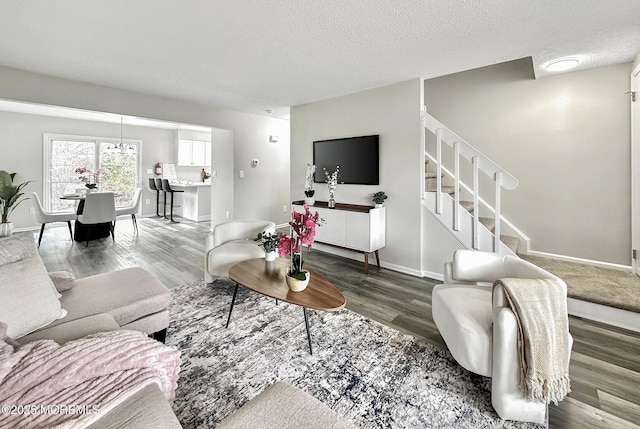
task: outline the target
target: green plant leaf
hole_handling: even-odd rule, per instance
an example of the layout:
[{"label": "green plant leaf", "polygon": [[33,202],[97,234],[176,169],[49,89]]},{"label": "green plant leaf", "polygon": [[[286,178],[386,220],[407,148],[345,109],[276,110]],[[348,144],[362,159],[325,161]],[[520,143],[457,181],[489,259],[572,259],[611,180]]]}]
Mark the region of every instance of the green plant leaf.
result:
[{"label": "green plant leaf", "polygon": [[3,170],[1,171],[0,172],[0,189],[11,186],[13,181],[12,176],[7,172]]},{"label": "green plant leaf", "polygon": [[305,272],[297,272],[299,273],[295,273],[290,277],[293,277],[297,279],[302,281],[306,280],[306,276]]},{"label": "green plant leaf", "polygon": [[20,203],[29,198],[23,198],[24,193],[19,191],[32,181],[25,182],[17,186],[13,186],[13,179],[16,173],[9,173],[3,170],[0,173],[0,206],[2,209],[2,222],[8,222],[8,216]]},{"label": "green plant leaf", "polygon": [[6,186],[2,187],[0,184],[0,199],[6,202],[9,202],[17,192],[17,188],[13,186]]}]

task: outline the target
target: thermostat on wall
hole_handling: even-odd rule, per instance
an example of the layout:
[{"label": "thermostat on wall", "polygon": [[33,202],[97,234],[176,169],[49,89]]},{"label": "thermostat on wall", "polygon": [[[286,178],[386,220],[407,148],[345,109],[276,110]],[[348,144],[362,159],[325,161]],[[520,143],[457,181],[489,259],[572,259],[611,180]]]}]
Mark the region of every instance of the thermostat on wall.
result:
[{"label": "thermostat on wall", "polygon": [[253,167],[257,167],[259,164],[259,160],[257,159],[253,159],[251,163],[252,168]]}]

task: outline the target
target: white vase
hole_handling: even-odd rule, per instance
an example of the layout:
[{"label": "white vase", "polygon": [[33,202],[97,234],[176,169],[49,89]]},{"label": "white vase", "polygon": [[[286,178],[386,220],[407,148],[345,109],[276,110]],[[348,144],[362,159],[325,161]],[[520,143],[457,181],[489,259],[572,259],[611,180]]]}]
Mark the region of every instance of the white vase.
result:
[{"label": "white vase", "polygon": [[275,261],[277,257],[277,253],[276,251],[272,251],[270,252],[266,252],[265,255],[265,260],[269,262],[271,261]]},{"label": "white vase", "polygon": [[14,228],[14,224],[11,222],[8,222],[4,223],[0,223],[0,237],[3,237],[12,235]]},{"label": "white vase", "polygon": [[379,208],[383,207],[383,204],[377,203],[375,203],[374,206],[375,208]]},{"label": "white vase", "polygon": [[307,286],[309,282],[310,278],[310,273],[304,269],[303,271],[305,274],[305,280],[300,280],[289,276],[290,269],[288,268],[285,275],[285,279],[288,286],[291,291],[295,292],[299,292],[304,290]]},{"label": "white vase", "polygon": [[315,199],[312,197],[306,197],[304,200],[306,205],[309,206],[313,206],[315,203]]}]

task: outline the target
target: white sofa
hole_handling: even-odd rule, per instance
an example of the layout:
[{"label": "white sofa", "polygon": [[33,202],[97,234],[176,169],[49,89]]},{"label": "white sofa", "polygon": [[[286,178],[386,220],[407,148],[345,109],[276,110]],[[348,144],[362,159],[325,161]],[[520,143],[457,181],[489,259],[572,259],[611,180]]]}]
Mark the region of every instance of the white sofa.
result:
[{"label": "white sofa", "polygon": [[211,233],[207,234],[205,245],[204,277],[206,284],[214,281],[215,277],[227,277],[229,269],[237,263],[245,260],[264,257],[264,251],[255,240],[260,233],[275,233],[275,226],[274,222],[258,220],[254,221],[232,221],[216,225]]},{"label": "white sofa", "polygon": [[[7,335],[22,345],[36,340],[49,339],[62,344],[94,333],[122,329],[136,330],[162,338],[169,324],[170,292],[154,275],[138,267],[100,274],[75,280],[69,273],[61,272],[48,273],[37,250],[35,241],[32,233],[18,233],[0,239],[0,321],[7,325]],[[94,429],[124,427],[133,429],[154,428],[180,429],[180,424],[159,387],[154,384],[141,390],[116,408],[105,413],[90,427]]]},{"label": "white sofa", "polygon": [[[547,421],[547,406],[545,402],[528,400],[519,389],[520,371],[518,349],[518,336],[516,316],[506,302],[504,292],[499,286],[492,291],[492,285],[495,280],[506,278],[555,279],[564,286],[566,297],[566,286],[563,281],[547,271],[517,257],[473,250],[459,250],[454,253],[453,261],[445,264],[444,284],[435,286],[432,293],[432,315],[436,325],[455,360],[469,371],[492,378],[492,405],[501,418],[543,424]],[[572,345],[572,339],[569,335],[569,351]]]}]

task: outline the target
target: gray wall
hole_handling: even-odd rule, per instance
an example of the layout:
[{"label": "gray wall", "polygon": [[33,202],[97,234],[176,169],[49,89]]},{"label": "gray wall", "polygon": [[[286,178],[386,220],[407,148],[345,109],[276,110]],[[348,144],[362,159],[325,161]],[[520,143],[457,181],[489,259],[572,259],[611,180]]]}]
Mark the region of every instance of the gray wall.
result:
[{"label": "gray wall", "polygon": [[[372,193],[382,190],[390,197],[385,202],[387,217],[386,247],[380,251],[381,258],[386,266],[416,274],[420,274],[420,157],[420,79],[409,81],[335,98],[293,107],[291,113],[291,196],[293,200],[304,198],[304,183],[307,163],[313,162],[312,142],[316,140],[374,134],[380,134],[380,186],[350,185],[338,185],[335,196],[338,203],[371,204]],[[325,201],[329,198],[326,185],[317,183],[315,199]]]},{"label": "gray wall", "polygon": [[521,184],[517,190],[503,193],[503,214],[531,238],[532,250],[626,265],[630,265],[631,232],[630,109],[628,95],[631,64],[624,64],[558,75],[535,80],[531,76],[530,60],[520,60],[424,81],[426,110],[518,178]]},{"label": "gray wall", "polygon": [[[259,158],[262,166],[251,174],[247,174],[241,183],[235,179],[234,190],[234,208],[230,210],[234,219],[270,219],[277,223],[288,221],[288,215],[282,212],[282,205],[289,205],[289,171],[288,160],[289,146],[288,121],[199,105],[191,103],[52,77],[0,66],[0,98],[92,110],[215,127],[233,131],[234,137],[233,157],[235,161],[233,169],[235,178],[239,169],[244,169],[246,173],[250,168],[245,165],[247,159]],[[12,159],[0,160],[0,164],[24,163],[23,153],[12,153]],[[30,169],[42,169],[42,159],[29,157],[28,164]],[[268,144],[268,135],[280,135],[279,144]],[[3,149],[8,145],[20,142],[1,141],[0,145]]]}]

